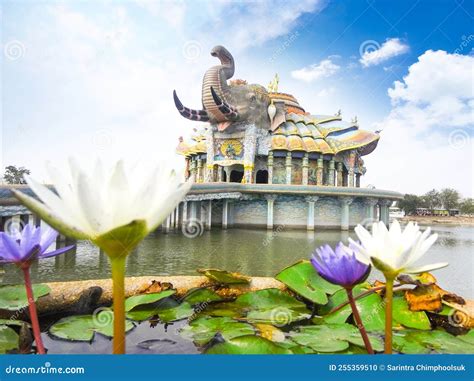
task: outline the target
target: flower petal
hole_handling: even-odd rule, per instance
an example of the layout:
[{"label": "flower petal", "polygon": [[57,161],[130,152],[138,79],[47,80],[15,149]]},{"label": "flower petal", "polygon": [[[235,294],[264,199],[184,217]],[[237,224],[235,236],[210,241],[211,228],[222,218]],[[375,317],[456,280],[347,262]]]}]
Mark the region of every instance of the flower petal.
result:
[{"label": "flower petal", "polygon": [[47,258],[51,257],[56,256],[63,253],[68,251],[75,247],[75,245],[71,245],[49,252],[40,254],[39,253],[38,258],[44,259],[42,258]]},{"label": "flower petal", "polygon": [[12,262],[19,262],[23,260],[23,257],[18,244],[12,237],[5,233],[0,233],[3,245],[2,258],[7,261]]},{"label": "flower petal", "polygon": [[442,268],[448,266],[448,262],[442,262],[438,263],[433,264],[416,267],[409,267],[402,270],[403,273],[410,274],[416,274],[424,272],[427,272]]}]

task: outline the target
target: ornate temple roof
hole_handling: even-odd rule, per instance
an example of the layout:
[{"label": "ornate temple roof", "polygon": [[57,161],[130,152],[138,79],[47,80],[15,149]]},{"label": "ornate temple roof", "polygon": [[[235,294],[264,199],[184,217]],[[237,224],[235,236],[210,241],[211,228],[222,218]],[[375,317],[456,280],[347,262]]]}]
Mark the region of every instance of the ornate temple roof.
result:
[{"label": "ornate temple roof", "polygon": [[378,134],[359,129],[357,123],[349,123],[341,120],[341,116],[315,115],[308,115],[288,113],[286,117],[286,121],[272,133],[271,150],[282,150],[295,151],[314,152],[326,154],[336,154],[343,151],[354,149],[359,149],[361,155],[369,154],[375,148],[379,138]]},{"label": "ornate temple roof", "polygon": [[[359,126],[354,122],[350,123],[342,120],[340,116],[336,115],[308,115],[300,113],[293,113],[291,112],[286,114],[286,122],[279,126],[275,131],[271,132],[271,149],[276,150],[299,151],[311,153],[336,154],[347,150],[358,149],[361,155],[366,155],[372,152],[375,148],[379,139],[379,135],[375,133],[359,129]],[[192,138],[193,143],[186,143],[181,140],[177,148],[177,153],[187,156],[200,153],[206,153],[206,146],[205,137],[206,127],[195,128]]]}]

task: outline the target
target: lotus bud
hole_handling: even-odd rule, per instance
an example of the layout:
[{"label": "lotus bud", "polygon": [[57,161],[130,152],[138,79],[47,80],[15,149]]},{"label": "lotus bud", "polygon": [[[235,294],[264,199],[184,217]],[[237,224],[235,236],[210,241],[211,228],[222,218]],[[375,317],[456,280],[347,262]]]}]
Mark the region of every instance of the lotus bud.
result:
[{"label": "lotus bud", "polygon": [[273,99],[268,107],[268,113],[270,120],[271,124],[272,123],[274,118],[276,114],[276,107],[273,102]]}]

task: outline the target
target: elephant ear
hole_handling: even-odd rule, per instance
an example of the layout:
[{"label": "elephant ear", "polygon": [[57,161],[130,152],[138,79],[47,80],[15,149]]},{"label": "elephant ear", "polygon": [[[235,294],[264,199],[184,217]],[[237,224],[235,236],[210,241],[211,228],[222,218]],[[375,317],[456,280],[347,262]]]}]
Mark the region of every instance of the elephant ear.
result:
[{"label": "elephant ear", "polygon": [[285,107],[284,102],[275,102],[274,104],[276,108],[276,113],[271,123],[270,127],[271,131],[275,131],[282,123],[286,122],[286,111]]}]

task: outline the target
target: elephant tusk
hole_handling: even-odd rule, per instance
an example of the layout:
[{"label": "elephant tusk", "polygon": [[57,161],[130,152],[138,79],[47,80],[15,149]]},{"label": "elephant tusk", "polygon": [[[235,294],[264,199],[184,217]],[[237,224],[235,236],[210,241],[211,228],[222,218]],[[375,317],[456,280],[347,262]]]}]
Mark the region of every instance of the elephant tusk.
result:
[{"label": "elephant tusk", "polygon": [[212,86],[210,88],[213,99],[220,112],[223,114],[226,119],[230,121],[234,121],[238,120],[239,116],[239,114],[236,108],[231,105],[228,104],[221,99],[217,94]]},{"label": "elephant tusk", "polygon": [[209,116],[206,110],[195,110],[185,107],[179,99],[175,90],[173,90],[173,96],[176,108],[182,116],[188,119],[196,121],[200,121],[205,122],[209,121]]}]

